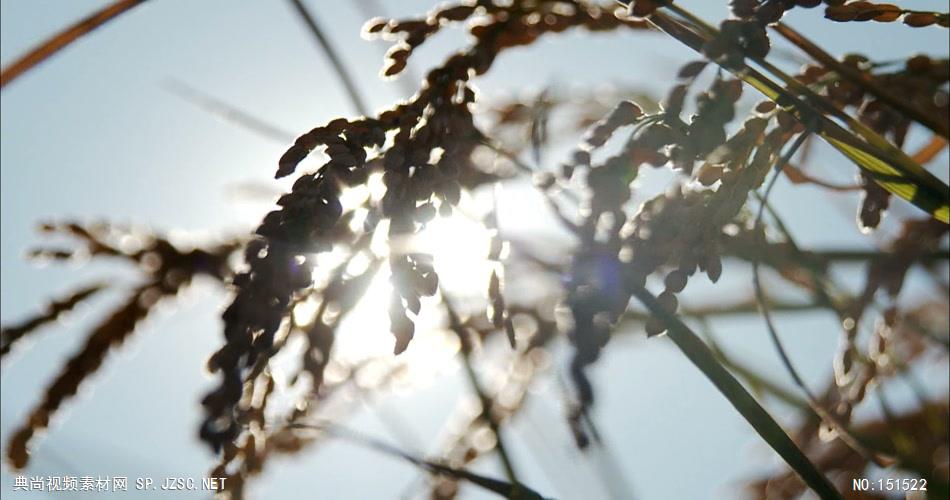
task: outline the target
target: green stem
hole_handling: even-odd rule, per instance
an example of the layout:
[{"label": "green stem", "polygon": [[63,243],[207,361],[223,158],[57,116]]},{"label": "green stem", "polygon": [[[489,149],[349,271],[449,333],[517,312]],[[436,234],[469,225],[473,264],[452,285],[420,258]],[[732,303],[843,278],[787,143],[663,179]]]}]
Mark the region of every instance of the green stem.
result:
[{"label": "green stem", "polygon": [[705,341],[720,363],[746,381],[756,391],[762,391],[775,397],[787,404],[803,411],[811,411],[808,403],[780,385],[734,359],[724,352],[713,336],[710,326],[705,318],[700,318],[700,323],[703,328],[701,332]]},{"label": "green stem", "polygon": [[666,310],[648,290],[641,286],[634,286],[631,291],[649,310],[665,324],[670,338],[695,366],[708,378],[754,429],[822,499],[838,499],[842,498],[835,488],[769,414],[721,364],[710,349],[698,338],[696,334],[675,315]]}]

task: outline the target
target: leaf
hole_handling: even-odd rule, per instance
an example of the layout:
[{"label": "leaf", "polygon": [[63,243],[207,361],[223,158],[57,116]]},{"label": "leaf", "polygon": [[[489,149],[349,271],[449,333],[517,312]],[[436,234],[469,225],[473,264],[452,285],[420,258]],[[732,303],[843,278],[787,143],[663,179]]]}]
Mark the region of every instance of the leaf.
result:
[{"label": "leaf", "polygon": [[820,134],[830,144],[841,152],[872,177],[872,179],[888,191],[910,202],[930,214],[936,219],[945,223],[950,222],[950,201],[948,201],[948,189],[946,185],[942,190],[932,188],[928,183],[915,179],[878,155],[865,144],[855,141],[853,136],[842,136],[836,131],[831,133],[825,132]]}]

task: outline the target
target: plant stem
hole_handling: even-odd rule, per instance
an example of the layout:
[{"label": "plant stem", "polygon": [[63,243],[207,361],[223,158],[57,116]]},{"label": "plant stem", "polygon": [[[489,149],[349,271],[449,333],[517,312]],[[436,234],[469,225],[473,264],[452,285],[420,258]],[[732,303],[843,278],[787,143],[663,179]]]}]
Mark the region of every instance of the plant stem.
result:
[{"label": "plant stem", "polygon": [[514,484],[519,484],[516,473],[500,431],[500,424],[491,413],[492,401],[481,385],[471,359],[471,345],[467,330],[460,320],[457,313],[443,290],[442,293],[442,302],[449,319],[449,329],[456,333],[459,338],[461,347],[459,352],[465,372],[471,387],[478,398],[482,408],[481,417],[493,432],[496,439],[496,447],[507,477]]},{"label": "plant stem", "polygon": [[[794,366],[778,335],[777,329],[772,319],[761,281],[759,260],[755,258],[752,262],[753,285],[758,305],[766,325],[772,343],[785,369],[791,377],[796,385],[804,394],[809,405],[818,416],[836,430],[843,443],[857,453],[863,458],[881,467],[887,466],[886,462],[870,451],[832,414],[825,409],[817,400]],[[755,219],[753,230],[753,234],[757,236],[761,233],[764,240],[764,232],[760,232],[763,216],[768,198],[771,193],[782,170],[806,139],[810,132],[806,132],[799,135],[797,139],[782,156],[773,168],[775,172],[765,189]]]},{"label": "plant stem", "polygon": [[708,378],[754,429],[818,495],[821,499],[838,499],[842,498],[835,488],[769,414],[723,366],[706,344],[701,341],[693,331],[674,314],[666,310],[644,286],[633,285],[631,291],[656,317],[663,321],[668,330],[669,337],[694,365]]},{"label": "plant stem", "polygon": [[83,36],[136,6],[144,2],[146,0],[117,0],[59,32],[19,58],[0,72],[0,88],[1,88]]},{"label": "plant stem", "polygon": [[296,11],[307,26],[315,39],[329,60],[341,82],[356,112],[364,116],[369,116],[368,108],[359,92],[358,88],[347,70],[338,54],[333,47],[329,39],[325,35],[314,18],[301,0],[290,0]]},{"label": "plant stem", "polygon": [[381,440],[349,430],[348,428],[330,423],[317,422],[308,424],[294,423],[289,424],[287,428],[298,428],[318,430],[324,432],[333,437],[345,439],[353,443],[362,445],[382,453],[405,460],[433,474],[442,474],[454,478],[468,481],[475,485],[510,499],[519,500],[544,500],[540,494],[518,483],[508,483],[470,472],[465,469],[458,469],[412,455],[400,449]]},{"label": "plant stem", "polygon": [[699,320],[702,327],[703,338],[720,363],[743,379],[756,390],[761,390],[772,395],[787,404],[801,410],[810,411],[808,403],[780,385],[737,361],[725,353],[716,341],[714,337],[710,326],[704,317]]},{"label": "plant stem", "polygon": [[173,94],[195,105],[204,111],[256,134],[282,144],[290,143],[295,139],[295,135],[244,111],[212,95],[197,89],[183,82],[174,79],[166,81],[163,87]]}]

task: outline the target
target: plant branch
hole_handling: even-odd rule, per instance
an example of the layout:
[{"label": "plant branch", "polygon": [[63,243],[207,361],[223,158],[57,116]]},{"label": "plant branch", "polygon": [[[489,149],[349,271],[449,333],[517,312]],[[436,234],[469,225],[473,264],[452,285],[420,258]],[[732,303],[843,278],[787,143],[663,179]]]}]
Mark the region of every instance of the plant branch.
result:
[{"label": "plant branch", "polygon": [[46,307],[45,311],[41,314],[16,325],[0,328],[0,357],[9,353],[13,344],[35,330],[58,319],[64,314],[72,310],[78,305],[93,295],[106,288],[106,283],[96,283],[75,290],[69,296],[51,301]]},{"label": "plant branch", "polygon": [[808,403],[782,386],[735,360],[723,351],[715,339],[706,319],[702,317],[701,321],[703,338],[720,363],[746,381],[756,391],[763,391],[774,396],[783,402],[800,410],[809,410]]}]

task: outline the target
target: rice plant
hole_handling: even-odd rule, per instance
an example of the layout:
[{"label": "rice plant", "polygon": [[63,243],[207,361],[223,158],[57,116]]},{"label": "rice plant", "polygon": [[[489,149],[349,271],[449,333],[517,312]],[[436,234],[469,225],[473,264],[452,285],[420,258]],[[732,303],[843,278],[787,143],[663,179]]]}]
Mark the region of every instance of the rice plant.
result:
[{"label": "rice plant", "polygon": [[[283,6],[315,44],[327,79],[347,96],[351,114],[317,119],[309,130],[290,132],[211,92],[177,80],[164,85],[169,94],[251,133],[287,146],[266,170],[289,184],[247,234],[216,228],[218,239],[186,247],[164,232],[112,221],[56,220],[40,224],[41,233],[68,243],[41,245],[27,255],[37,262],[110,261],[131,269],[136,283],[126,290],[105,276],[52,299],[39,314],[5,310],[0,349],[6,366],[63,316],[110,290],[124,297],[92,327],[5,443],[8,466],[18,475],[55,436],[40,438],[66,405],[110,405],[109,400],[71,401],[161,304],[171,304],[199,278],[227,297],[207,366],[179,366],[176,370],[207,370],[215,382],[200,398],[203,419],[192,432],[215,458],[200,475],[225,479],[214,494],[222,499],[269,495],[252,487],[269,470],[335,440],[411,464],[421,475],[404,497],[453,498],[475,490],[508,498],[572,498],[572,493],[531,484],[511,438],[530,398],[553,398],[563,412],[545,416],[544,426],[565,428],[580,456],[638,453],[612,441],[598,423],[603,384],[651,384],[650,380],[602,379],[591,375],[622,336],[669,344],[694,366],[784,466],[734,487],[734,495],[755,498],[890,498],[898,492],[946,499],[950,474],[947,381],[916,379],[921,369],[945,375],[948,363],[948,230],[947,141],[950,136],[950,64],[945,47],[921,47],[898,60],[880,60],[874,52],[841,56],[794,28],[786,13],[808,9],[823,11],[823,30],[858,22],[870,38],[881,23],[900,23],[905,30],[939,30],[947,40],[948,13],[853,0],[731,0],[721,22],[704,19],[686,2],[643,0],[603,3],[585,0],[470,0],[437,5],[425,13],[367,19],[362,36],[388,45],[379,75],[411,87],[411,97],[374,111],[348,50],[325,31],[334,20],[329,5],[292,0]],[[509,51],[528,51],[564,33],[668,44],[691,52],[675,72],[631,66],[662,83],[662,96],[632,87],[569,89],[553,85],[529,94],[491,96],[476,86]],[[381,416],[393,430],[393,443],[349,426],[354,397],[374,408],[374,399],[393,393],[414,365],[435,366],[447,360],[459,368],[468,396],[438,430],[444,439],[415,449],[399,419]],[[810,211],[781,211],[770,199],[775,189],[813,190],[846,207],[866,241],[853,248],[812,248],[794,233]],[[142,1],[115,0],[3,66],[0,86],[30,85],[29,71],[71,56],[61,49],[133,16],[148,16]],[[781,318],[810,312],[835,319],[838,348],[821,387],[795,363],[786,346],[796,340]],[[779,361],[766,373],[722,347],[721,319],[736,316],[762,320],[758,329]],[[638,488],[630,471],[603,463],[579,488],[631,499]],[[856,491],[868,473],[924,481],[927,490]],[[911,380],[920,401],[897,409],[889,404],[882,388]],[[547,238],[511,229],[513,220],[526,217],[550,228]],[[418,53],[433,45],[450,50],[440,65],[417,65]],[[450,30],[466,35],[458,47],[444,40]],[[482,459],[498,460],[494,473],[477,469]],[[351,498],[345,490],[318,494],[320,498]],[[858,417],[870,407],[880,407],[881,418]],[[364,343],[356,356],[340,344]],[[390,335],[378,337],[379,316]],[[721,282],[743,283],[742,292]]]}]

